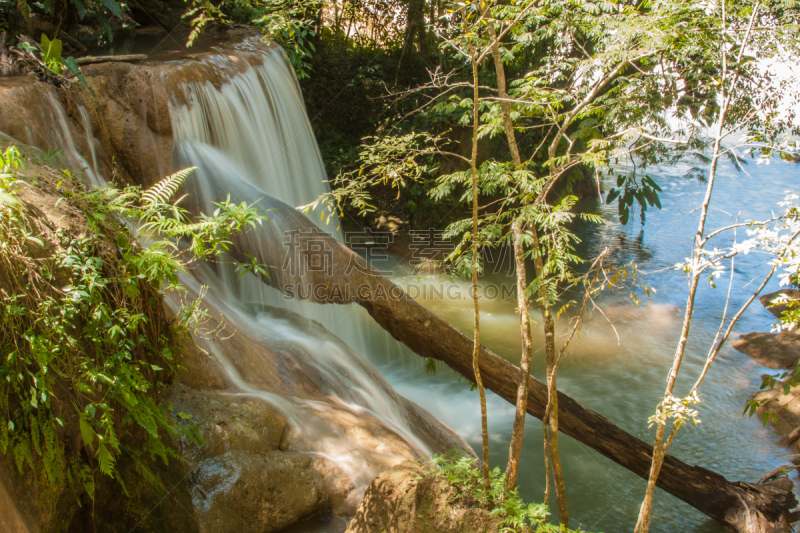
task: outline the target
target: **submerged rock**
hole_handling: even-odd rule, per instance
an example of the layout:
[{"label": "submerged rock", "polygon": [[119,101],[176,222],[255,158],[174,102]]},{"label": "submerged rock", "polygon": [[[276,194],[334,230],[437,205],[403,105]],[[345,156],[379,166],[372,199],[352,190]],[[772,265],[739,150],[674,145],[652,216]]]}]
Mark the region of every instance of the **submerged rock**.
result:
[{"label": "submerged rock", "polygon": [[[739,351],[752,357],[760,364],[773,369],[795,369],[800,358],[800,336],[795,330],[778,333],[758,332],[748,333],[731,342],[732,346]],[[787,296],[792,299],[800,299],[800,290],[792,289],[785,289],[760,296],[759,301],[778,319],[789,307],[785,304],[770,306],[772,301],[781,296]]]},{"label": "submerged rock", "polygon": [[484,509],[470,507],[457,499],[458,493],[446,477],[433,467],[409,460],[379,475],[370,485],[345,533],[372,533],[381,532],[404,533],[481,533],[496,532],[499,528],[499,518]]},{"label": "submerged rock", "polygon": [[731,342],[731,346],[743,353],[749,355],[759,363],[769,368],[778,369],[792,369],[796,367],[800,356],[800,335],[793,331],[779,333],[757,332],[748,333]]}]

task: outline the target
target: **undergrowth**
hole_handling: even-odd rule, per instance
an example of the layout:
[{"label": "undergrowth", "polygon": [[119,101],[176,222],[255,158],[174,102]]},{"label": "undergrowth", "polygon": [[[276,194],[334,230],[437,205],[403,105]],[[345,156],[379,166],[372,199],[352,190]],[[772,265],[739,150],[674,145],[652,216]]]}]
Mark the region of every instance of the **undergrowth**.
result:
[{"label": "undergrowth", "polygon": [[[9,455],[20,474],[30,473],[41,494],[58,494],[67,486],[77,494],[84,490],[92,499],[97,473],[116,478],[127,492],[115,465],[122,452],[133,459],[137,472],[152,482],[155,479],[146,462],[160,458],[164,463],[178,455],[164,441],[182,427],[174,425],[157,400],[177,369],[176,336],[189,332],[200,322],[202,311],[197,302],[188,302],[172,319],[166,316],[162,296],[182,289],[178,276],[195,260],[212,258],[229,247],[231,236],[266,220],[254,207],[222,201],[213,215],[191,219],[172,197],[193,168],[172,175],[145,192],[134,186],[121,190],[110,187],[85,191],[75,179],[71,188],[60,181],[64,201],[81,212],[86,222],[85,231],[73,232],[60,228],[18,198],[21,188],[29,186],[19,178],[25,159],[13,146],[2,153],[0,180],[0,299],[0,453]],[[64,170],[64,182],[72,176]]]},{"label": "undergrowth", "polygon": [[478,468],[476,458],[467,456],[461,451],[455,451],[440,455],[436,455],[431,458],[431,462],[446,477],[457,492],[456,501],[461,501],[467,506],[485,509],[500,519],[500,533],[579,533],[579,531],[563,528],[556,524],[548,523],[546,519],[549,514],[548,506],[543,503],[534,503],[526,504],[519,495],[518,488],[508,489],[505,480],[505,474],[497,467],[491,471],[491,488],[488,494],[484,488],[482,470]]}]

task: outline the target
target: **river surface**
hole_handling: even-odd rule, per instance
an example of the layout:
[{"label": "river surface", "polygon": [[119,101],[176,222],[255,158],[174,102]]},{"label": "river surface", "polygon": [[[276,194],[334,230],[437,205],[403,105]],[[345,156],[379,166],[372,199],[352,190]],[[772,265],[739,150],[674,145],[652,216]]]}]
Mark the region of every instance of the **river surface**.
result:
[{"label": "river surface", "polygon": [[[640,305],[636,305],[627,294],[604,293],[598,301],[614,328],[597,312],[592,313],[569,351],[558,373],[558,388],[644,441],[652,442],[654,432],[646,424],[661,397],[678,338],[688,287],[686,275],[669,267],[689,256],[697,219],[706,184],[681,177],[684,169],[650,172],[663,189],[661,210],[650,209],[645,227],[637,219],[623,227],[616,218],[616,206],[607,206],[598,199],[584,201],[577,207],[602,215],[602,225],[578,224],[576,230],[584,242],[577,248],[581,257],[594,257],[607,246],[616,265],[634,262],[647,274],[642,280],[658,291],[649,298],[639,292]],[[763,428],[760,419],[740,416],[745,402],[761,383],[760,375],[770,371],[733,349],[724,348],[701,388],[700,426],[682,429],[670,452],[686,462],[714,470],[733,480],[754,481],[781,463],[786,452],[772,427]],[[633,530],[646,482],[574,439],[561,435],[560,448],[569,500],[571,527],[613,533]],[[422,405],[459,433],[479,452],[481,440],[478,394],[440,362],[435,374],[426,373],[425,363],[418,357],[383,356],[374,349],[368,355],[400,393]],[[723,165],[714,191],[712,212],[707,228],[714,229],[734,222],[730,215],[759,220],[779,210],[777,204],[789,190],[800,191],[800,165],[774,160],[768,165],[749,164],[741,174],[730,165]],[[406,257],[374,261],[422,303],[471,337],[472,311],[467,280],[453,280],[441,275],[422,277],[408,266],[408,258],[420,252],[411,249]],[[715,288],[700,286],[688,348],[675,395],[684,395],[697,377],[718,328],[729,281],[723,276]],[[519,322],[514,298],[489,298],[495,291],[487,289],[481,315],[481,344],[517,365],[520,358]],[[722,532],[723,528],[688,505],[660,490],[656,496],[652,532]],[[526,501],[542,501],[544,488],[541,421],[527,417],[519,486]],[[513,406],[489,392],[488,401],[492,466],[505,466],[514,411]],[[748,298],[746,283],[768,271],[764,256],[752,254],[737,258],[731,306],[735,310]],[[741,319],[732,338],[751,330],[769,331],[774,319],[757,301]],[[533,374],[541,380],[545,375],[540,316],[533,309],[534,351]],[[515,283],[503,262],[501,270],[482,277],[484,287]],[[557,336],[565,333],[566,319],[560,319]],[[777,278],[766,289],[779,289]],[[435,287],[445,296],[431,294]],[[604,191],[615,184],[603,183]],[[731,242],[720,239],[719,247]]]}]

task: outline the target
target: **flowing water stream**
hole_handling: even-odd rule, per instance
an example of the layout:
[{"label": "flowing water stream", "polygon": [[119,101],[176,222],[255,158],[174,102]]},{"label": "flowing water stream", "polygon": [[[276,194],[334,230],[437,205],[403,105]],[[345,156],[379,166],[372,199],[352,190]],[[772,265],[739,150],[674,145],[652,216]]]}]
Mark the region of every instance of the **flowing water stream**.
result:
[{"label": "flowing water stream", "polygon": [[[317,413],[333,406],[378,417],[420,454],[431,451],[422,435],[416,435],[381,378],[365,372],[361,357],[373,363],[396,391],[423,406],[478,448],[480,444],[480,422],[476,391],[441,364],[435,373],[427,373],[425,362],[376,326],[361,307],[315,304],[287,299],[249,274],[241,278],[227,267],[202,267],[195,276],[210,287],[211,298],[236,326],[269,343],[289,343],[321,372],[333,399],[327,408],[311,402],[295,402],[255,389],[230,361],[236,354],[212,350],[239,394],[259,397],[288,411],[298,426],[308,426],[318,447],[308,451],[328,456],[348,469],[362,489],[374,473],[358,459],[365,453],[326,425]],[[235,55],[212,55],[200,61],[222,73],[213,81],[184,83],[170,110],[175,141],[174,158],[180,166],[199,166],[188,187],[196,208],[208,211],[228,194],[232,201],[262,202],[262,207],[278,207],[262,231],[247,238],[274,265],[281,265],[288,249],[280,200],[292,206],[308,204],[326,190],[324,169],[293,73],[279,49],[262,52],[262,63],[243,67]],[[687,285],[682,273],[669,269],[646,278],[659,292],[636,307],[626,295],[603,295],[602,308],[614,327],[597,312],[591,316],[558,373],[560,389],[628,431],[648,441],[652,438],[645,422],[660,398],[678,334]],[[718,471],[731,479],[754,480],[779,464],[784,453],[773,430],[762,428],[759,420],[740,417],[744,402],[757,387],[764,369],[743,355],[727,348],[714,366],[702,389],[701,426],[683,431],[671,451],[681,459]],[[586,200],[580,207],[603,215],[604,225],[579,227],[581,255],[589,258],[608,246],[617,265],[635,260],[644,271],[660,271],[685,259],[696,224],[696,214],[686,213],[699,205],[705,184],[680,178],[680,169],[662,170],[654,175],[664,190],[661,211],[648,213],[647,226],[617,224],[614,211],[597,200]],[[646,482],[576,441],[563,436],[561,445],[573,526],[590,531],[631,531]],[[797,189],[800,166],[776,161],[772,165],[746,167],[752,178],[725,167],[714,195],[717,208],[734,214],[746,209],[745,218],[761,218],[773,210],[786,189]],[[420,286],[451,288],[443,297],[420,298],[420,302],[469,335],[471,331],[471,309],[466,282],[439,276],[419,278],[400,256],[376,264],[413,295],[421,295]],[[519,329],[512,298],[486,298],[482,304],[482,343],[515,364],[519,361]],[[717,327],[725,297],[724,282],[719,289],[701,288],[681,388],[685,390],[696,375]],[[721,527],[674,497],[658,492],[652,530],[665,533],[722,531]],[[540,421],[528,417],[520,479],[521,491],[527,500],[541,500],[544,483]],[[489,393],[488,397],[493,466],[505,464],[514,407]],[[77,165],[88,167],[91,181],[101,182],[94,152],[80,156],[64,123],[61,138],[54,140]],[[743,318],[737,331],[768,330],[773,317],[756,305]],[[332,340],[268,310],[283,308],[318,322],[339,339]],[[749,256],[736,262],[737,288],[764,269],[761,257]],[[483,284],[514,284],[509,271],[484,276]],[[64,112],[55,100],[49,103],[52,123],[63,123]],[[533,374],[543,378],[543,353],[535,355]],[[710,226],[728,224],[728,215],[715,211]],[[340,237],[336,220],[321,228]],[[746,291],[734,291],[733,306],[742,302]],[[541,345],[540,325],[534,325],[536,347]],[[89,147],[94,145],[91,128],[85,119]]]},{"label": "flowing water stream", "polygon": [[[651,173],[663,189],[661,211],[649,211],[644,228],[636,221],[623,228],[616,220],[616,207],[603,205],[599,200],[584,200],[579,207],[604,216],[604,225],[578,225],[577,230],[584,242],[578,247],[581,257],[594,257],[608,246],[613,262],[619,265],[635,261],[648,275],[643,279],[658,292],[636,306],[626,294],[607,294],[599,300],[606,317],[593,312],[559,369],[558,388],[643,440],[653,442],[646,422],[661,397],[679,333],[688,286],[685,274],[669,268],[688,257],[697,222],[697,212],[706,184],[681,178],[684,169],[676,168]],[[740,416],[745,402],[761,383],[760,375],[769,371],[735,350],[726,348],[713,366],[701,390],[700,425],[682,430],[670,452],[686,462],[710,468],[732,479],[754,481],[779,464],[785,464],[785,452],[772,428],[763,428],[759,419]],[[560,439],[572,524],[589,531],[632,531],[646,482],[569,437]],[[707,226],[712,229],[734,223],[727,213],[753,220],[768,218],[788,190],[800,191],[800,165],[773,160],[770,165],[746,165],[750,177],[724,164],[714,194],[715,210]],[[480,422],[477,396],[442,368],[435,377],[424,374],[421,363],[398,365],[387,361],[379,367],[399,392],[418,401],[467,439],[477,450],[480,445]],[[420,279],[408,268],[388,263],[385,268],[395,270],[395,280],[411,292],[430,297],[419,301],[469,335],[472,328],[472,312],[467,281],[453,282],[441,276]],[[704,286],[700,289],[686,357],[676,394],[686,393],[698,375],[722,315],[728,283],[724,276],[716,289]],[[517,364],[521,355],[515,299],[483,301],[481,340],[491,350]],[[658,492],[652,530],[663,532],[723,531],[722,527],[672,496]],[[544,487],[541,421],[528,417],[520,479],[521,492],[529,499],[541,499]],[[493,465],[505,465],[514,411],[509,404],[490,394],[489,413]],[[746,301],[749,280],[768,271],[763,256],[753,254],[738,258],[731,305],[734,310]],[[757,302],[746,312],[735,331],[742,333],[754,330],[769,331],[775,319]],[[494,295],[487,287],[515,283],[504,267],[499,274],[484,277],[485,294]],[[543,349],[534,355],[533,374],[542,380],[545,374]],[[534,325],[534,350],[542,345],[541,325]],[[435,289],[446,295],[450,286],[450,297],[430,296]],[[777,279],[765,291],[778,289]],[[566,318],[558,321],[563,335]],[[541,318],[533,311],[533,321]]]}]

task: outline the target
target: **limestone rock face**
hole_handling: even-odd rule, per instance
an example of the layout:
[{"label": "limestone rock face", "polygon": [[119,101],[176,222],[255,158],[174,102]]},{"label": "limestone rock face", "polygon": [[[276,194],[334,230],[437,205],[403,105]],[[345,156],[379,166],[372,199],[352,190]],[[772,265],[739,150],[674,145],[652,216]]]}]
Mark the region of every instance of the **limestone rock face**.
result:
[{"label": "limestone rock face", "polygon": [[493,533],[499,530],[499,519],[484,509],[471,508],[453,501],[456,491],[445,477],[434,470],[415,461],[407,461],[383,473],[371,483],[353,519],[345,533],[373,533],[377,532],[406,533]]}]

